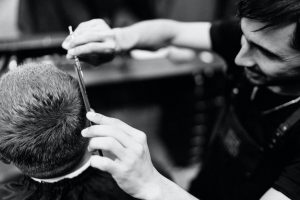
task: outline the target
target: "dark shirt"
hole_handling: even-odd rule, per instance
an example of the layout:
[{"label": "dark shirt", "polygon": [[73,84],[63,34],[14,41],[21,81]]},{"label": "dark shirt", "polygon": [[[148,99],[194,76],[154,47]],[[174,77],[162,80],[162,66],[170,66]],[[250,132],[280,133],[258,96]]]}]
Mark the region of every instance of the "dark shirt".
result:
[{"label": "dark shirt", "polygon": [[99,170],[90,167],[80,175],[72,179],[64,179],[61,181],[54,183],[40,183],[33,180],[27,176],[22,176],[16,180],[0,186],[0,199],[3,200],[132,200],[136,199],[130,196],[120,189],[116,183],[113,179],[109,174]]},{"label": "dark shirt", "polygon": [[259,199],[266,191],[272,187],[281,192],[288,197],[292,199],[300,199],[300,125],[299,120],[284,136],[279,138],[275,136],[277,128],[300,107],[299,103],[294,104],[268,114],[263,114],[264,111],[289,101],[296,96],[288,96],[278,95],[263,87],[259,87],[254,98],[251,98],[254,86],[246,79],[242,67],[234,65],[234,59],[240,48],[240,39],[242,33],[238,21],[233,21],[229,22],[220,22],[213,24],[211,31],[213,50],[219,54],[227,61],[228,67],[227,73],[228,77],[225,90],[226,102],[226,107],[214,133],[204,163],[203,169],[193,183],[191,189],[191,193],[202,199],[219,200],[252,200]]}]

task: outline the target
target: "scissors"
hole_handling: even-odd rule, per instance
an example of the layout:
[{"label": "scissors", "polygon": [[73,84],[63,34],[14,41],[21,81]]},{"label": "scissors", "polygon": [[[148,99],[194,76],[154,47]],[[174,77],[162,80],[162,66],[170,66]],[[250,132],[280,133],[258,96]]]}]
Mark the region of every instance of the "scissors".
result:
[{"label": "scissors", "polygon": [[[74,56],[75,63],[74,67],[78,78],[81,94],[84,102],[85,108],[87,112],[91,111],[90,105],[87,94],[86,89],[84,82],[82,68],[79,60],[77,56]],[[73,37],[73,33],[72,26],[67,27],[69,28],[70,36]]]},{"label": "scissors", "polygon": [[[85,85],[84,83],[83,74],[82,68],[79,60],[77,56],[74,56],[75,63],[74,67],[77,75],[80,88],[81,93],[83,100],[85,108],[87,112],[91,111],[93,112],[93,110],[91,110],[90,104],[88,98]],[[68,27],[69,31],[71,37],[74,37],[73,34],[72,26],[70,26]],[[103,154],[101,150],[98,150],[98,154],[101,156],[103,156]],[[93,123],[89,121],[89,125],[92,126],[93,124]]]}]

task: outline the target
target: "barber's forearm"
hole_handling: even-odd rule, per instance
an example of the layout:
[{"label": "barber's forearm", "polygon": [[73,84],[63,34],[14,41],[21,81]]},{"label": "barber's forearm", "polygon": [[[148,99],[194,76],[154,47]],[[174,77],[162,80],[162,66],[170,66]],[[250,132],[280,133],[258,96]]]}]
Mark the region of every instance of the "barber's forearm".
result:
[{"label": "barber's forearm", "polygon": [[173,37],[173,39],[171,43],[176,46],[178,46],[197,49],[211,49],[211,40],[210,33],[211,23],[209,22],[178,22],[176,28],[177,28],[175,37]]},{"label": "barber's forearm", "polygon": [[209,32],[211,24],[208,22],[196,22],[192,23],[180,22],[172,20],[162,19],[157,20],[152,20],[140,22],[126,28],[116,29],[116,37],[120,50],[127,50],[135,48],[159,48],[165,46],[172,45],[185,47],[199,49],[210,49],[211,47],[210,35]]},{"label": "barber's forearm", "polygon": [[161,175],[157,178],[159,179],[158,182],[154,183],[153,184],[152,189],[154,190],[149,190],[142,199],[147,200],[197,200],[197,198],[196,198],[180,187],[173,182],[166,178]]},{"label": "barber's forearm", "polygon": [[120,50],[125,51],[130,49],[139,48],[143,48],[141,49],[148,48],[153,49],[158,48],[169,45],[170,42],[176,34],[176,29],[175,29],[177,22],[170,20],[158,19],[160,20],[153,20],[143,21],[132,25],[128,27],[113,29],[115,30],[116,42],[120,49]]}]

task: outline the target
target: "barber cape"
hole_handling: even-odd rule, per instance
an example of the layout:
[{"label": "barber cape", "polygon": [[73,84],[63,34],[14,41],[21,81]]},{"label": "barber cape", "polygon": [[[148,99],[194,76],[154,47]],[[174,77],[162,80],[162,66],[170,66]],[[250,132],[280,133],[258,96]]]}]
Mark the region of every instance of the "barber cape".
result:
[{"label": "barber cape", "polygon": [[127,194],[119,188],[117,184],[111,176],[111,175],[107,173],[91,167],[89,167],[77,176],[70,178],[65,178],[61,180],[51,183],[37,180],[34,180],[30,177],[23,175],[16,180],[0,185],[0,200],[131,200],[135,199]]}]

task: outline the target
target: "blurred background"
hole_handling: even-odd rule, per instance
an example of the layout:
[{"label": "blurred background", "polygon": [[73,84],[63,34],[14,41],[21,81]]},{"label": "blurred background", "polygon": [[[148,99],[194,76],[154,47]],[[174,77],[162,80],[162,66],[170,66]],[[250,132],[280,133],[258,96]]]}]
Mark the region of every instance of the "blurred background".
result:
[{"label": "blurred background", "polygon": [[103,18],[113,26],[125,26],[141,20],[156,18],[167,18],[185,21],[214,20],[222,18],[228,18],[235,15],[235,4],[236,0],[146,0],[142,1],[136,0],[91,0],[87,1],[81,0],[45,0],[41,1],[35,0],[0,0],[0,23],[1,27],[0,38],[14,38],[21,35],[28,34],[46,33],[53,32],[66,32],[66,27],[69,25],[76,27],[80,22],[95,18]]},{"label": "blurred background", "polygon": [[[147,134],[153,162],[161,172],[185,188],[189,188],[189,183],[198,171],[198,167],[204,154],[206,142],[212,130],[219,108],[223,105],[222,92],[222,71],[225,65],[222,59],[212,52],[203,51],[190,53],[190,51],[170,49],[175,52],[179,51],[183,58],[166,59],[164,50],[154,53],[136,51],[126,55],[118,56],[111,61],[94,68],[85,63],[84,74],[88,94],[92,107],[98,112],[118,118],[143,131]],[[184,21],[211,21],[235,17],[235,4],[237,0],[97,0],[0,0],[0,75],[22,63],[31,61],[48,62],[55,63],[62,69],[73,75],[73,62],[65,59],[65,51],[59,46],[68,33],[69,24],[75,28],[81,22],[96,18],[103,18],[113,27],[127,26],[138,21],[157,18],[166,18]],[[4,182],[14,177],[16,170],[6,165],[0,165],[0,181]]]}]

